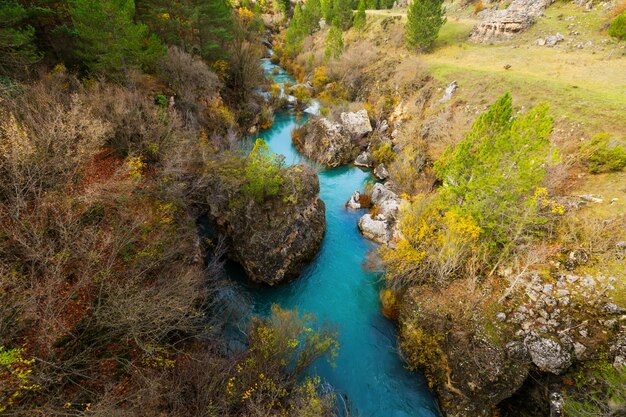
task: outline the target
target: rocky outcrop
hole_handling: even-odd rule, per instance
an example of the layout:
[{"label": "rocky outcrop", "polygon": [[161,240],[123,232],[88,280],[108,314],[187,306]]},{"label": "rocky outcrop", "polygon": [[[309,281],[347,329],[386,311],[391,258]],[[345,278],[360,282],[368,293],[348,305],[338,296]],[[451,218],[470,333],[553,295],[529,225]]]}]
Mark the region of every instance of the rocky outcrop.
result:
[{"label": "rocky outcrop", "polygon": [[528,351],[534,365],[538,367],[540,371],[552,373],[558,375],[562,373],[571,366],[573,358],[571,352],[572,345],[566,341],[548,337],[542,337],[535,333],[531,333],[524,339],[524,344]]},{"label": "rocky outcrop", "polygon": [[373,171],[373,175],[378,179],[382,181],[386,180],[389,176],[389,173],[387,169],[384,164],[380,163]]},{"label": "rocky outcrop", "polygon": [[311,119],[303,126],[292,134],[292,140],[298,151],[308,158],[328,167],[337,167],[352,162],[359,153],[359,141],[372,130],[368,115],[366,110],[352,113],[341,113],[339,122],[335,122],[324,117]]},{"label": "rocky outcrop", "polygon": [[528,28],[534,23],[536,18],[544,14],[543,12],[551,2],[551,0],[513,0],[507,9],[503,10],[496,10],[488,9],[481,11],[478,15],[482,20],[475,26],[470,35],[470,39],[477,42],[499,41],[512,39],[512,37]]},{"label": "rocky outcrop", "polygon": [[390,222],[384,215],[380,214],[373,216],[368,213],[360,218],[358,224],[359,229],[365,238],[381,244],[387,243],[390,239],[392,234]]},{"label": "rocky outcrop", "polygon": [[281,196],[270,197],[260,204],[251,199],[246,203],[234,204],[230,201],[222,201],[212,195],[210,189],[207,198],[210,219],[222,236],[226,238],[230,257],[242,265],[248,276],[253,281],[274,285],[299,275],[302,268],[315,257],[325,232],[325,206],[319,195],[319,181],[314,169],[300,163],[287,169],[285,175],[286,182],[293,185],[294,192],[288,199]]},{"label": "rocky outcrop", "polygon": [[357,112],[344,112],[340,114],[341,123],[345,131],[349,134],[356,137],[362,137],[373,131],[367,111],[363,109]]},{"label": "rocky outcrop", "polygon": [[369,168],[371,167],[373,163],[373,159],[370,153],[366,151],[364,151],[356,157],[355,162],[354,160],[354,165],[360,167]]},{"label": "rocky outcrop", "polygon": [[368,239],[381,244],[390,242],[397,233],[396,227],[397,217],[400,205],[400,198],[392,191],[383,184],[377,183],[374,186],[370,195],[370,202],[377,208],[377,214],[373,215],[368,213],[361,217],[358,223],[359,231]]}]

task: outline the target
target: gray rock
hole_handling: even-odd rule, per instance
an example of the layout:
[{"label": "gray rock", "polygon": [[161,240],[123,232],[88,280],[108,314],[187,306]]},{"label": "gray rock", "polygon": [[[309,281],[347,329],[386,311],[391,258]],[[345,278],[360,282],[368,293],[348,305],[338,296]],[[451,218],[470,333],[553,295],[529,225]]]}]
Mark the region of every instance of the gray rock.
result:
[{"label": "gray rock", "polygon": [[458,85],[456,81],[452,81],[446,88],[444,92],[444,95],[440,101],[442,103],[444,103],[448,101],[452,98],[452,96],[458,87]]},{"label": "gray rock", "polygon": [[626,313],[626,309],[621,307],[616,304],[612,303],[606,303],[601,306],[601,311],[602,311],[608,314],[616,315],[620,315]]},{"label": "gray rock", "polygon": [[381,163],[375,168],[373,172],[374,176],[380,180],[385,180],[389,177],[389,173],[385,166]]},{"label": "gray rock", "polygon": [[560,392],[552,392],[548,395],[550,406],[550,417],[562,417],[563,415],[565,404],[565,399]]},{"label": "gray rock", "polygon": [[268,198],[261,202],[251,201],[244,205],[230,205],[228,199],[222,198],[222,188],[217,183],[207,187],[206,203],[209,217],[221,235],[225,237],[231,258],[241,264],[249,278],[254,281],[273,285],[298,276],[301,270],[317,253],[325,232],[325,206],[319,195],[319,182],[316,172],[307,165],[301,164],[289,167],[284,174],[288,180],[301,185],[294,194],[295,200],[287,201],[281,197]]},{"label": "gray rock", "polygon": [[388,221],[384,216],[380,214],[374,218],[369,214],[366,214],[359,219],[358,226],[360,231],[364,237],[375,242],[383,244],[388,242],[390,237],[390,226]]},{"label": "gray rock", "polygon": [[373,161],[372,157],[370,153],[366,151],[364,151],[356,157],[355,162],[354,160],[354,165],[367,168],[371,167],[373,163]]},{"label": "gray rock", "polygon": [[359,191],[355,191],[350,198],[346,203],[346,208],[350,209],[357,210],[362,208],[360,201],[361,194]]},{"label": "gray rock", "polygon": [[343,165],[353,161],[358,154],[358,149],[350,134],[347,134],[342,125],[331,121],[326,118],[313,118],[306,123],[292,136],[292,140],[298,151],[308,158],[328,167],[335,167]]},{"label": "gray rock", "polygon": [[557,35],[548,36],[545,41],[546,41],[546,46],[554,46],[558,44],[560,42],[564,40],[564,36],[559,33],[555,34]]},{"label": "gray rock", "polygon": [[399,211],[400,203],[399,197],[384,184],[376,183],[373,187],[370,195],[372,204],[374,204],[378,207],[381,214],[388,216],[395,217]]},{"label": "gray rock", "polygon": [[506,314],[502,312],[499,312],[496,316],[496,320],[500,322],[504,322],[506,319]]},{"label": "gray rock", "polygon": [[541,371],[548,372],[559,375],[572,365],[572,355],[562,346],[560,341],[545,337],[539,337],[536,333],[532,333],[525,338],[524,343],[530,354],[532,361]]},{"label": "gray rock", "polygon": [[604,198],[591,195],[580,195],[579,197],[584,201],[596,203],[602,203],[603,201],[603,199]]},{"label": "gray rock", "polygon": [[341,113],[340,117],[341,123],[345,131],[351,135],[359,138],[364,136],[373,131],[368,115],[367,110],[363,109],[357,112],[345,112]]},{"label": "gray rock", "polygon": [[469,39],[479,42],[484,42],[508,40],[532,25],[537,17],[541,16],[546,8],[553,0],[513,0],[507,9],[503,10],[491,9],[486,9],[480,12],[478,16],[481,20],[473,29]]},{"label": "gray rock", "polygon": [[574,345],[574,350],[576,357],[578,360],[582,360],[586,351],[587,351],[587,347],[584,345],[578,342],[575,342]]}]

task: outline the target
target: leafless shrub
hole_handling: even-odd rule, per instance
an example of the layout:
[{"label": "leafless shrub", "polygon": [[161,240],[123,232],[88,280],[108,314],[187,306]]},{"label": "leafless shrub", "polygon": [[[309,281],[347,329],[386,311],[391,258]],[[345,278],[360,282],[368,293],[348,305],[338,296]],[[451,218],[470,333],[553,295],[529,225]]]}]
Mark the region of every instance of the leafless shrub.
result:
[{"label": "leafless shrub", "polygon": [[183,109],[191,108],[194,109],[201,98],[208,98],[218,93],[221,87],[221,83],[217,75],[210,70],[208,66],[203,60],[188,53],[176,46],[170,46],[166,55],[162,61],[162,76],[165,82],[175,91],[177,98],[177,104],[182,106]]}]

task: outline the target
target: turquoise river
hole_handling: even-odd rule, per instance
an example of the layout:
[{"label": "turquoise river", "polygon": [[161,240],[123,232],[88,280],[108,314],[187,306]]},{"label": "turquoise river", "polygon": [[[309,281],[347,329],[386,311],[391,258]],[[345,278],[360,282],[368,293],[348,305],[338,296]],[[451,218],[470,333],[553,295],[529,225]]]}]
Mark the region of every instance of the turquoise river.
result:
[{"label": "turquoise river", "polygon": [[[361,213],[347,210],[344,205],[354,191],[363,188],[364,182],[370,178],[370,172],[351,166],[340,167],[319,172],[321,198],[326,204],[326,233],[318,255],[296,280],[276,288],[270,288],[247,284],[245,288],[254,304],[254,313],[266,316],[274,302],[286,308],[295,308],[302,313],[312,313],[321,321],[329,322],[337,328],[340,348],[333,367],[320,359],[309,371],[331,384],[346,401],[353,417],[434,417],[440,415],[435,402],[422,376],[407,371],[397,353],[394,324],[381,315],[379,302],[380,276],[365,269],[363,265],[369,251],[376,248],[361,236],[356,225]],[[273,126],[258,135],[266,140],[272,152],[284,155],[287,165],[303,161],[291,141],[291,131],[303,122],[291,110],[277,113]],[[267,75],[277,82],[293,81],[281,68],[275,66],[266,59],[261,62]]]}]

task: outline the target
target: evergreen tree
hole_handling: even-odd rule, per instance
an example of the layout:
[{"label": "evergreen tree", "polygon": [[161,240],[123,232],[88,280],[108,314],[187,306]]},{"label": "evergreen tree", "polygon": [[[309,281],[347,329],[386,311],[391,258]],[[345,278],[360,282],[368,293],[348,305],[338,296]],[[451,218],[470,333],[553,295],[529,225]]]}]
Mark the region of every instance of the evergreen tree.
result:
[{"label": "evergreen tree", "polygon": [[35,29],[32,27],[23,23],[28,16],[28,11],[22,6],[13,1],[4,1],[0,3],[0,73],[5,75],[13,73],[21,69],[25,66],[37,62],[41,57],[34,43]]},{"label": "evergreen tree", "polygon": [[405,28],[405,37],[407,48],[411,50],[420,49],[418,50],[426,51],[430,49],[437,37],[441,26],[446,22],[445,13],[445,9],[443,6],[443,0],[413,0],[408,8],[407,15],[407,22]]},{"label": "evergreen tree", "polygon": [[339,57],[343,51],[344,44],[343,43],[341,24],[339,19],[335,18],[332,23],[327,35],[325,46],[324,58],[327,62],[331,60]]},{"label": "evergreen tree", "polygon": [[360,31],[362,31],[365,27],[366,21],[366,17],[365,8],[366,10],[365,0],[360,0],[358,6],[357,12],[354,18],[354,22],[353,23],[354,28]]},{"label": "evergreen tree", "polygon": [[319,27],[319,22],[322,16],[320,0],[307,0],[304,6],[303,13],[303,22],[306,29],[307,34],[310,34],[316,31]]},{"label": "evergreen tree", "polygon": [[73,0],[70,5],[70,11],[80,42],[80,55],[84,60],[88,68],[95,73],[104,74],[112,78],[128,78],[130,69],[135,68],[146,70],[154,67],[158,58],[164,53],[164,48],[155,36],[150,34],[147,25],[133,23],[135,5],[133,0]]},{"label": "evergreen tree", "polygon": [[379,9],[379,1],[377,0],[367,0],[366,9],[375,10]]},{"label": "evergreen tree", "polygon": [[330,24],[333,20],[334,15],[333,6],[333,1],[335,0],[320,0],[320,4],[321,14],[327,24]]},{"label": "evergreen tree", "polygon": [[340,25],[343,30],[348,29],[352,24],[353,15],[351,3],[351,0],[333,0],[333,7],[332,18],[334,23],[334,19],[339,19]]},{"label": "evergreen tree", "polygon": [[285,36],[286,51],[289,55],[294,56],[301,50],[303,40],[307,34],[302,9],[300,3],[297,3],[291,20]]},{"label": "evergreen tree", "polygon": [[232,8],[227,0],[193,0],[194,11],[192,19],[194,28],[199,33],[199,47],[202,57],[210,61],[226,58],[226,43],[233,39],[234,35],[234,25]]}]

